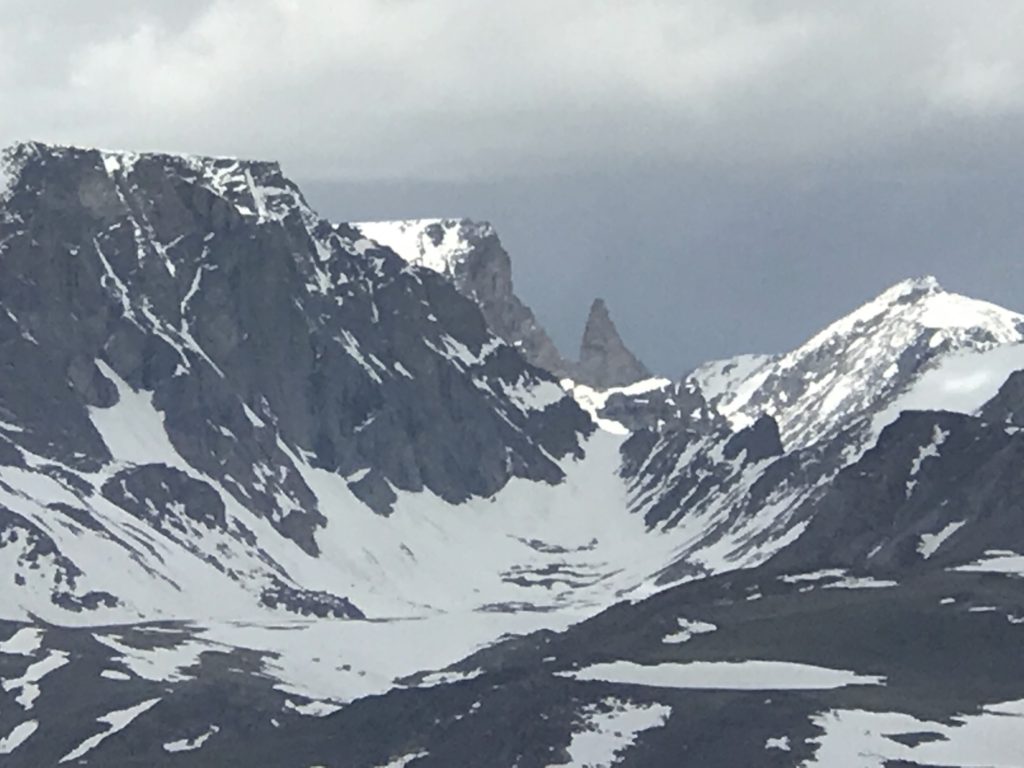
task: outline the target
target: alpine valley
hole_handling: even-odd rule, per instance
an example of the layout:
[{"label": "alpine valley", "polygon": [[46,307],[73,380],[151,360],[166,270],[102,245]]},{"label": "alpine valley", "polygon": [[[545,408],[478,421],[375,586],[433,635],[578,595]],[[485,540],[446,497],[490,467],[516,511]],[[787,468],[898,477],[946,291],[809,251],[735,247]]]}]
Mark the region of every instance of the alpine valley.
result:
[{"label": "alpine valley", "polygon": [[899,283],[790,352],[708,362],[677,381],[654,376],[623,342],[603,300],[593,302],[578,353],[563,355],[513,288],[511,260],[490,224],[451,219],[336,224],[320,219],[276,163],[102,151],[26,143],[4,150],[0,166],[0,757],[2,766],[396,768],[1019,766],[1024,757],[1024,315],[945,291],[932,277]]}]

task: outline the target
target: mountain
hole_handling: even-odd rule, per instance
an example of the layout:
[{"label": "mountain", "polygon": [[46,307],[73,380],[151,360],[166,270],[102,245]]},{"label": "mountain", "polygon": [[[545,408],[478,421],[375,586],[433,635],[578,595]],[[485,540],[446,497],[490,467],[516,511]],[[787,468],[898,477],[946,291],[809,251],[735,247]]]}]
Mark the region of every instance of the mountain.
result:
[{"label": "mountain", "polygon": [[[661,584],[763,563],[781,550],[802,551],[808,561],[814,547],[829,548],[810,534],[826,523],[817,520],[842,477],[858,471],[855,462],[879,441],[879,435],[907,409],[976,413],[1015,369],[1024,367],[1020,333],[1023,317],[996,306],[944,292],[933,278],[900,283],[786,355],[767,357],[752,356],[706,364],[680,382],[648,395],[660,414],[658,425],[639,424],[624,446],[625,461],[621,473],[628,480],[631,509],[657,529],[685,528],[688,539],[658,578]],[[755,443],[738,449],[742,438]]]},{"label": "mountain", "polygon": [[902,282],[790,353],[709,362],[678,382],[654,378],[625,349],[601,306],[588,326],[592,382],[564,382],[533,360],[544,345],[512,291],[510,263],[490,228],[465,222],[338,224],[321,220],[275,163],[100,151],[26,143],[3,152],[0,223],[0,575],[0,756],[5,766],[454,766],[1017,765],[1024,746],[1022,644],[1024,536],[1018,501],[1024,468],[1024,348],[1020,315],[944,291],[931,278]]},{"label": "mountain", "polygon": [[566,478],[560,460],[581,456],[590,421],[547,373],[531,366],[489,330],[476,307],[430,270],[416,270],[348,228],[320,221],[275,164],[152,155],[133,155],[23,144],[5,155],[15,178],[0,224],[0,341],[8,373],[0,382],[0,456],[5,457],[0,511],[10,572],[23,589],[7,598],[7,611],[53,616],[65,611],[138,618],[203,599],[213,613],[270,605],[305,614],[362,615],[348,590],[368,572],[362,545],[343,532],[366,516],[393,514],[403,494],[426,494],[449,505],[493,496],[515,478],[555,485]]},{"label": "mountain", "polygon": [[488,324],[497,335],[518,349],[529,362],[561,378],[568,378],[597,391],[624,386],[651,378],[651,374],[626,347],[612,322],[603,299],[594,300],[585,328],[578,362],[564,359],[532,312],[514,293],[511,260],[491,224],[463,219],[422,219],[398,221],[359,222],[351,225],[368,238],[389,248],[409,263],[428,268],[445,276],[463,295],[477,303]]}]

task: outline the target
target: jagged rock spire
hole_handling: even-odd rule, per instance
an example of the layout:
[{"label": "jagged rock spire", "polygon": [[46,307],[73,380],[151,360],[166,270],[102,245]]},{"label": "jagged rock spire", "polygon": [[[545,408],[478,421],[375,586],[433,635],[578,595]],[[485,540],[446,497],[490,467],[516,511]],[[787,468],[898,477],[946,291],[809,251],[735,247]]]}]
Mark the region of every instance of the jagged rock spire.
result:
[{"label": "jagged rock spire", "polygon": [[650,372],[644,365],[626,346],[618,332],[604,300],[597,297],[591,306],[581,343],[578,370],[578,377],[582,382],[599,389],[625,385],[651,377]]}]

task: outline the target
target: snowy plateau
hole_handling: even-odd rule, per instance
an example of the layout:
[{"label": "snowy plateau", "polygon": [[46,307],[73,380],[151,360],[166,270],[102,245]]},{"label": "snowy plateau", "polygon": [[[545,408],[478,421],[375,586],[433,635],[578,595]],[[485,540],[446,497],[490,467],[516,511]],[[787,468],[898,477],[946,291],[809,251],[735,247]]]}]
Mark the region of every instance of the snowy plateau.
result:
[{"label": "snowy plateau", "polygon": [[563,356],[513,287],[511,261],[492,225],[460,219],[333,223],[321,219],[275,163],[81,149],[28,142],[0,153],[0,699],[0,765],[523,768],[622,766],[1022,766],[1024,755],[1024,315],[947,291],[931,277],[900,282],[790,352],[712,361],[675,380],[653,374],[627,349],[603,300],[592,305],[578,355]]}]

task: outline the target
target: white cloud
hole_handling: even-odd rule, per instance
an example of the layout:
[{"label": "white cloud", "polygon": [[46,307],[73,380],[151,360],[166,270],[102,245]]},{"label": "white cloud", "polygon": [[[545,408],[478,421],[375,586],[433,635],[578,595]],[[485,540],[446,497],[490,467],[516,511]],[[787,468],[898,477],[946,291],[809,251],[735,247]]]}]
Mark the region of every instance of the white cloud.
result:
[{"label": "white cloud", "polygon": [[934,130],[941,121],[1016,117],[1023,107],[1024,49],[1012,34],[1023,27],[1024,9],[1011,3],[910,0],[906,2],[705,2],[530,0],[502,4],[457,0],[194,0],[190,2],[37,2],[29,13],[0,0],[0,101],[0,140],[29,136],[76,143],[279,157],[298,173],[355,176],[478,176],[577,167],[637,158],[742,163],[786,162],[861,154]]}]

